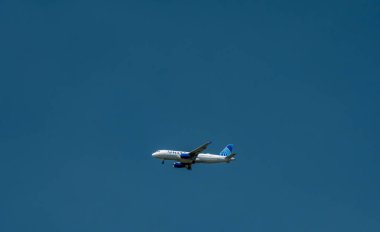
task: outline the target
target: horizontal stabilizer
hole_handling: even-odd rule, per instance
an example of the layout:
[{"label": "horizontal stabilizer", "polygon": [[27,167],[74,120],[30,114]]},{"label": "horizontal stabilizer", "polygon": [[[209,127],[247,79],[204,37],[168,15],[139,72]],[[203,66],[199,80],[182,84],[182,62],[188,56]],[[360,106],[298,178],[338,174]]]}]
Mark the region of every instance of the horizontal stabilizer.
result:
[{"label": "horizontal stabilizer", "polygon": [[225,159],[230,160],[235,156],[236,156],[236,153],[233,153],[225,157]]}]

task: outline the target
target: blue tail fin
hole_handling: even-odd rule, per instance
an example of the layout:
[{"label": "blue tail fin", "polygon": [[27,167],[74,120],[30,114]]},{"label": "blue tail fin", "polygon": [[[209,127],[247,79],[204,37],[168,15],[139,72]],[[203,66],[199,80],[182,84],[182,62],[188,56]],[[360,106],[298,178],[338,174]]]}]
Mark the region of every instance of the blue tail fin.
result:
[{"label": "blue tail fin", "polygon": [[233,149],[233,144],[228,144],[220,153],[221,156],[227,156],[231,154]]}]

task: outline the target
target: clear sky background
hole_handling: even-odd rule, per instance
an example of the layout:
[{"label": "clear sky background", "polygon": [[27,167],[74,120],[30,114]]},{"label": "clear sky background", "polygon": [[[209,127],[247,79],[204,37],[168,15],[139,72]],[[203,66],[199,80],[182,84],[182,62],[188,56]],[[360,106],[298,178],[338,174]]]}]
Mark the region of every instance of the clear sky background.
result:
[{"label": "clear sky background", "polygon": [[[194,1],[0,0],[0,231],[78,232],[171,231],[254,231],[258,232],[297,231],[380,231],[380,103],[380,4],[378,0],[348,1]],[[209,140],[213,141],[208,152],[218,153],[227,143],[234,143],[238,154],[236,162],[226,165],[195,165],[192,171],[172,168],[170,161],[163,165],[150,154],[158,149],[190,150]]]}]

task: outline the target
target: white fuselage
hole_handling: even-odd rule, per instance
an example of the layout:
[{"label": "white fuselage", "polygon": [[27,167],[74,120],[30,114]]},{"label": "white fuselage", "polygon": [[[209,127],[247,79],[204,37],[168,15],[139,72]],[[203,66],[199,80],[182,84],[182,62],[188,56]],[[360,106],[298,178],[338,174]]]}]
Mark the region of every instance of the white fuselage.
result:
[{"label": "white fuselage", "polygon": [[198,155],[194,161],[191,159],[187,159],[181,158],[181,154],[185,154],[189,152],[180,151],[168,150],[158,150],[152,154],[153,157],[164,160],[174,160],[185,164],[198,163],[219,163],[228,162],[233,160],[236,158],[231,158],[230,160],[226,159],[226,156],[217,155],[213,154],[202,153],[198,154]]}]

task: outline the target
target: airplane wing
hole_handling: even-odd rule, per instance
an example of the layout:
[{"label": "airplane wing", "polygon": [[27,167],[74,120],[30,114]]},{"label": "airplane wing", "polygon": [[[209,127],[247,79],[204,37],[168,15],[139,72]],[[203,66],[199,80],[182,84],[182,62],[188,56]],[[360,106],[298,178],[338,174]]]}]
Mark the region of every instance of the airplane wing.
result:
[{"label": "airplane wing", "polygon": [[198,155],[199,154],[203,151],[207,149],[208,145],[212,143],[210,142],[212,141],[208,142],[195,149],[188,153],[193,160],[195,160]]}]

